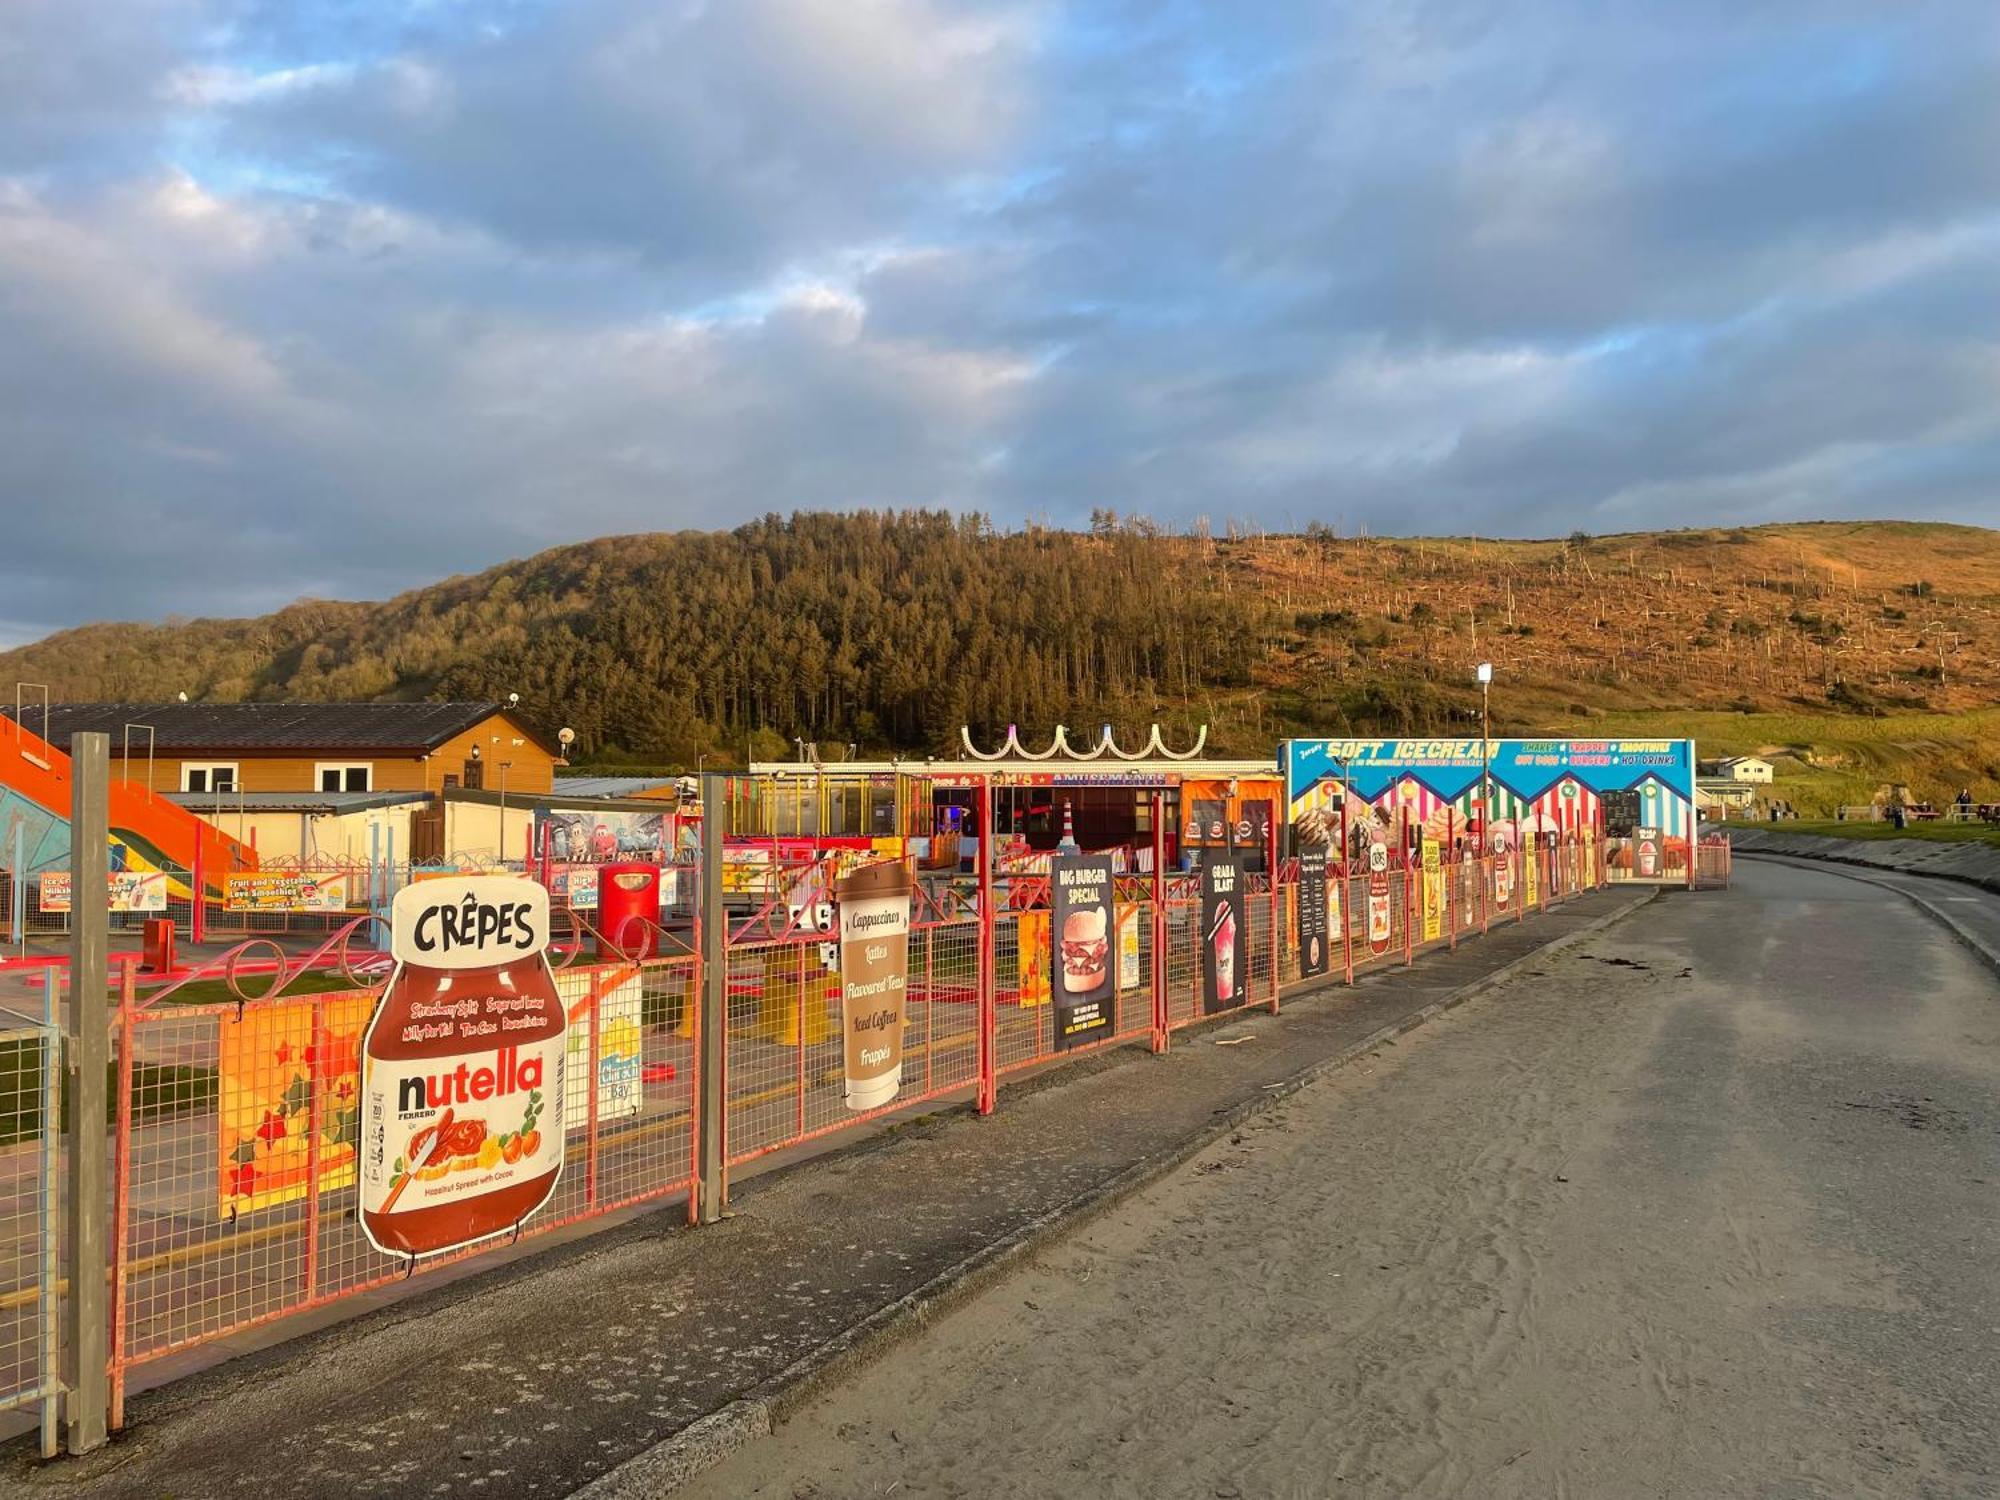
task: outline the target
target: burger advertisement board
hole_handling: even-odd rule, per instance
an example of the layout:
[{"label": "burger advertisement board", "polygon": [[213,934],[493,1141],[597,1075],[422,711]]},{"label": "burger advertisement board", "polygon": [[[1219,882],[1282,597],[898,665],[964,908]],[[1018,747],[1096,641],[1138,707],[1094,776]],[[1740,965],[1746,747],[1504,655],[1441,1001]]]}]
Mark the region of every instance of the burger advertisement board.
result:
[{"label": "burger advertisement board", "polygon": [[1054,1006],[1054,1046],[1060,1051],[1112,1036],[1116,1029],[1116,974],[1111,961],[1111,937],[1113,929],[1113,862],[1106,856],[1058,856],[1051,861],[1052,991]]},{"label": "burger advertisement board", "polygon": [[1201,874],[1201,940],[1204,1014],[1212,1014],[1236,1008],[1244,1003],[1245,974],[1242,949],[1245,932],[1242,869],[1234,860],[1205,861]]},{"label": "burger advertisement board", "polygon": [[1327,897],[1327,852],[1322,848],[1302,851],[1299,857],[1299,875],[1297,893],[1297,928],[1300,946],[1299,960],[1301,977],[1312,977],[1326,973],[1329,965],[1330,915]]}]

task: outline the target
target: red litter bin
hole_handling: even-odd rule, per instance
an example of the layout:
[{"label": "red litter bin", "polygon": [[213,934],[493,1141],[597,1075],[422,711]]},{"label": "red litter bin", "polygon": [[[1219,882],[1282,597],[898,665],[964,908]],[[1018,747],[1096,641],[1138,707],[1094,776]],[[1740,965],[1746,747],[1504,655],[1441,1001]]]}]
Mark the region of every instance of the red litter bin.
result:
[{"label": "red litter bin", "polygon": [[599,936],[597,954],[600,959],[657,955],[661,912],[660,868],[654,864],[616,863],[599,866],[597,928]]},{"label": "red litter bin", "polygon": [[175,927],[172,920],[164,918],[148,918],[142,925],[142,972],[164,974],[171,971],[175,963]]}]

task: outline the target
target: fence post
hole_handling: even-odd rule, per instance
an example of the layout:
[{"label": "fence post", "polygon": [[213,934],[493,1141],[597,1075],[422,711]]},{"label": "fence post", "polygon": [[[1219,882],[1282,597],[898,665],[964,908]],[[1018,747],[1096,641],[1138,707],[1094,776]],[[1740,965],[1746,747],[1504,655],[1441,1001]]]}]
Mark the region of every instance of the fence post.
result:
[{"label": "fence post", "polygon": [[107,1319],[106,1154],[103,1147],[108,1115],[109,1029],[106,1015],[108,916],[108,734],[79,732],[72,740],[70,1007],[67,1026],[72,1109],[67,1204],[66,1268],[71,1293],[66,1305],[66,1451],[75,1455],[96,1449],[107,1441],[108,1349]]},{"label": "fence post", "polygon": [[1170,1046],[1171,1031],[1168,998],[1168,934],[1165,899],[1165,858],[1164,793],[1156,790],[1152,795],[1153,863],[1151,888],[1150,919],[1152,927],[1150,990],[1152,1006],[1152,1051],[1163,1054]]},{"label": "fence post", "polygon": [[1281,928],[1284,908],[1280,881],[1278,824],[1275,815],[1271,820],[1267,836],[1267,865],[1271,902],[1269,956],[1271,995],[1268,1009],[1273,1015],[1280,1011],[1280,990]]},{"label": "fence post", "polygon": [[703,814],[701,835],[700,934],[701,981],[697,1033],[699,1096],[697,1112],[697,1215],[700,1223],[713,1223],[720,1219],[726,1198],[725,1176],[727,1008],[727,916],[723,901],[724,777],[707,772],[700,777]]},{"label": "fence post", "polygon": [[1342,828],[1342,857],[1340,862],[1341,914],[1344,983],[1351,987],[1354,983],[1353,930],[1354,902],[1354,888],[1348,869],[1349,862],[1346,849],[1345,822],[1343,815]]},{"label": "fence post", "polygon": [[993,856],[995,849],[991,778],[982,776],[976,801],[979,837],[977,842],[979,923],[978,984],[977,997],[978,1061],[977,1114],[991,1115],[997,1106],[997,1027],[996,960],[997,925],[994,905]]},{"label": "fence post", "polygon": [[24,908],[26,887],[24,842],[25,838],[25,820],[16,822],[13,832],[13,853],[9,873],[11,892],[10,914],[11,918],[10,940],[25,954],[25,923]]},{"label": "fence post", "polygon": [[190,879],[192,901],[189,939],[191,944],[201,944],[205,939],[204,883],[205,867],[204,852],[205,830],[198,825],[191,864]]},{"label": "fence post", "polygon": [[42,1029],[40,1039],[40,1091],[39,1106],[41,1154],[38,1188],[43,1203],[37,1287],[41,1344],[38,1361],[38,1384],[44,1393],[40,1406],[39,1453],[44,1458],[53,1458],[59,1450],[60,1376],[59,1264],[57,1224],[60,1204],[61,1140],[62,1043],[60,1026],[62,970],[52,962],[44,968]]}]

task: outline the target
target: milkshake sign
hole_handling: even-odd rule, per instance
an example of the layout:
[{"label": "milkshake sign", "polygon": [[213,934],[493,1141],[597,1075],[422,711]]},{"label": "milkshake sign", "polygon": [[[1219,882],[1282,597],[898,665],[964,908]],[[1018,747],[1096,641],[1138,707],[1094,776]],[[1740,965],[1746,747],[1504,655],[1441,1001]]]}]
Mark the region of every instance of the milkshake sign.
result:
[{"label": "milkshake sign", "polygon": [[1240,940],[1245,930],[1242,869],[1234,860],[1214,860],[1202,866],[1202,907],[1203,1013],[1212,1015],[1244,1004],[1244,976]]}]

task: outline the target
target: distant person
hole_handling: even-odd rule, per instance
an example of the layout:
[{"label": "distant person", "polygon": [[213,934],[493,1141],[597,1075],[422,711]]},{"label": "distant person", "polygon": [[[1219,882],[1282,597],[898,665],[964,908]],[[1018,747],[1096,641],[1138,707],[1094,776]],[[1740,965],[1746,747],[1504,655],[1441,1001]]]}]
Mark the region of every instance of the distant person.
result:
[{"label": "distant person", "polygon": [[1957,797],[1956,802],[1962,816],[1970,813],[1974,800],[1969,788],[1962,788]]},{"label": "distant person", "polygon": [[1902,832],[1907,826],[1907,820],[1906,809],[1902,803],[1891,804],[1890,811],[1890,819],[1895,829]]}]

